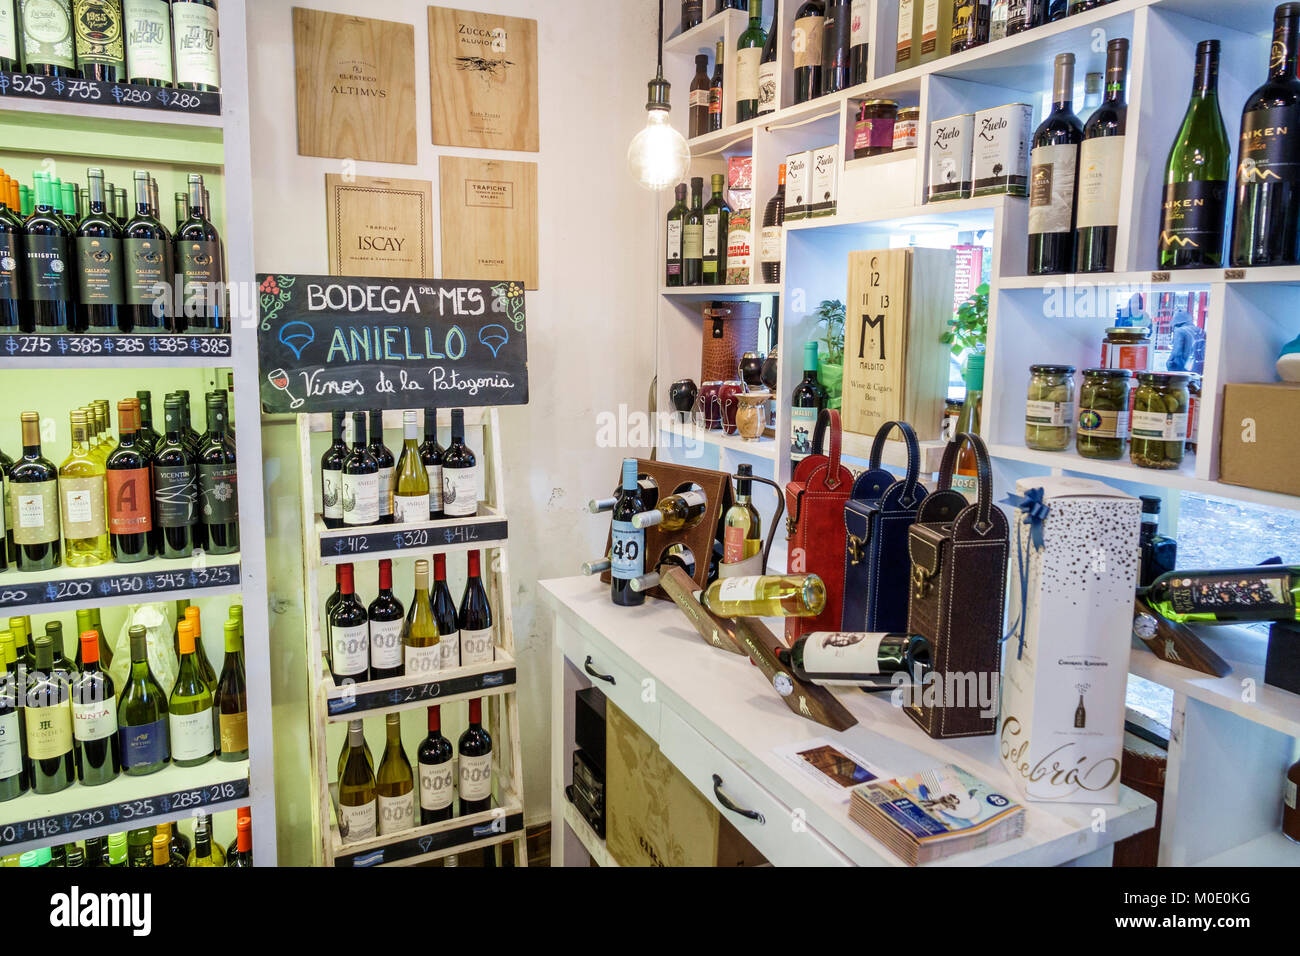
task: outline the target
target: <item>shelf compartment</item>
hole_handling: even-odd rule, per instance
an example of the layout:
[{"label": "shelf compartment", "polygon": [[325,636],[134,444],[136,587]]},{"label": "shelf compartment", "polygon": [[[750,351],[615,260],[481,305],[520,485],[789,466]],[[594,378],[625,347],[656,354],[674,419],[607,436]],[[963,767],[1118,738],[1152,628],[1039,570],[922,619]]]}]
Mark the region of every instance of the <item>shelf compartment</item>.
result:
[{"label": "shelf compartment", "polygon": [[606,841],[600,838],[578,811],[576,807],[566,798],[564,802],[563,818],[565,823],[574,834],[592,860],[599,866],[604,868],[621,866],[608,850]]},{"label": "shelf compartment", "polygon": [[743,10],[726,9],[712,14],[686,32],[679,31],[664,41],[664,52],[668,53],[693,55],[707,50],[712,56],[716,42],[723,38],[729,25],[736,36],[747,28],[748,16]]},{"label": "shelf compartment", "polygon": [[681,440],[681,444],[677,446],[689,449],[693,444],[709,445],[727,449],[732,452],[772,461],[776,461],[778,444],[774,438],[763,438],[749,442],[738,435],[727,435],[721,430],[706,430],[691,423],[671,422],[661,422],[660,431],[671,435]]},{"label": "shelf compartment", "polygon": [[184,768],[171,765],[154,774],[143,776],[120,775],[109,783],[92,788],[76,784],[58,793],[43,795],[30,792],[0,805],[0,851],[7,855],[145,826],[189,818],[199,809],[212,814],[247,804],[249,796],[249,761],[224,762],[214,758],[201,766]]},{"label": "shelf compartment", "polygon": [[232,356],[232,337],[228,334],[214,335],[154,334],[93,334],[43,335],[9,334],[0,339],[0,368],[105,368],[210,367],[224,359],[227,365]]},{"label": "shelf compartment", "polygon": [[494,661],[438,672],[436,680],[413,680],[406,676],[338,686],[324,667],[320,685],[327,722],[337,723],[436,705],[448,704],[468,699],[502,695],[514,691],[517,683],[516,660],[497,646]]},{"label": "shelf compartment", "polygon": [[154,559],[134,564],[111,563],[92,568],[72,568],[65,566],[50,571],[25,573],[11,570],[0,576],[0,611],[8,615],[118,606],[163,598],[170,600],[190,594],[206,597],[239,593],[241,581],[241,563],[238,555],[207,558],[200,567],[191,559]]},{"label": "shelf compartment", "polygon": [[317,515],[316,528],[322,564],[329,565],[354,562],[358,560],[371,561],[504,547],[508,539],[508,521],[505,515],[490,506],[480,503],[481,514],[475,517],[442,519],[416,523],[370,526],[359,528],[327,529]]}]

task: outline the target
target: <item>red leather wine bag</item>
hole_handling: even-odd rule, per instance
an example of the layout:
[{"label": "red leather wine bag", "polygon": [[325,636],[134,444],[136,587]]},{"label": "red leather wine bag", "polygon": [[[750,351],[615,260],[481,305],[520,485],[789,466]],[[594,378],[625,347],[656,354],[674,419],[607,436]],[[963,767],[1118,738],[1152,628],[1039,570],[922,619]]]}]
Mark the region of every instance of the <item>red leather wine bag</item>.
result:
[{"label": "red leather wine bag", "polygon": [[[839,411],[826,409],[820,413],[814,435],[811,455],[800,462],[786,491],[788,545],[787,568],[789,574],[817,573],[825,585],[828,599],[822,613],[813,618],[787,618],[785,636],[788,645],[809,632],[841,630],[846,538],[844,508],[852,493],[853,475],[841,462],[842,433]],[[827,431],[829,435],[829,456],[822,453]]]}]

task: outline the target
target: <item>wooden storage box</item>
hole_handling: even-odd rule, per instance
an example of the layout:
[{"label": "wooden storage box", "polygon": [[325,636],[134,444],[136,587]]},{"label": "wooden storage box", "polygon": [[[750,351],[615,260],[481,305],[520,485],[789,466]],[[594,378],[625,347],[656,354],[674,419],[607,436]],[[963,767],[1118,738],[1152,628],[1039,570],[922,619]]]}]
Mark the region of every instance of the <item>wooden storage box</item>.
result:
[{"label": "wooden storage box", "polygon": [[1300,495],[1300,474],[1293,449],[1295,423],[1300,419],[1300,385],[1287,383],[1229,384],[1224,385],[1222,427],[1220,443],[1219,480],[1224,483],[1292,495]]},{"label": "wooden storage box", "polygon": [[851,252],[849,256],[842,413],[845,431],[873,437],[885,422],[899,420],[911,423],[921,441],[940,439],[947,390],[949,350],[940,340],[953,313],[956,258],[951,250],[901,249]]}]

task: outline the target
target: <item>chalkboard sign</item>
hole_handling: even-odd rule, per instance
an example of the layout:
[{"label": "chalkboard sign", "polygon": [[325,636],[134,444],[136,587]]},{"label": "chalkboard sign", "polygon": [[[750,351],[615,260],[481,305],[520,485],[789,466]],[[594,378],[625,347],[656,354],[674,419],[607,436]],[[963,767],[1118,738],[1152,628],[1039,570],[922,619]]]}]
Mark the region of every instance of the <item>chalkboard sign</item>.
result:
[{"label": "chalkboard sign", "polygon": [[378,849],[349,853],[345,851],[334,858],[335,868],[361,868],[377,866],[473,843],[499,835],[518,833],[523,829],[523,815],[521,811],[502,815],[488,821],[410,838],[384,846]]},{"label": "chalkboard sign", "polygon": [[320,557],[328,563],[338,563],[359,556],[366,556],[395,551],[436,551],[440,549],[491,542],[504,542],[508,536],[508,522],[503,520],[474,524],[454,524],[430,528],[417,528],[403,531],[385,530],[356,530],[343,533],[335,532],[320,538]]},{"label": "chalkboard sign", "polygon": [[14,96],[52,101],[81,103],[114,107],[129,107],[198,115],[219,115],[221,111],[221,93],[216,93],[164,88],[133,84],[103,82],[94,80],[39,76],[22,73],[0,72],[0,97]]},{"label": "chalkboard sign", "polygon": [[94,577],[72,577],[22,584],[22,575],[6,574],[0,581],[0,610],[14,610],[31,606],[100,601],[129,596],[139,601],[173,592],[236,587],[240,582],[240,566],[236,564],[213,565],[200,568],[190,568],[180,562],[176,570],[153,571],[140,573],[127,571]]},{"label": "chalkboard sign", "polygon": [[362,692],[329,699],[326,704],[331,719],[345,714],[347,719],[355,719],[369,712],[384,711],[393,708],[416,705],[423,702],[475,693],[485,690],[513,686],[516,682],[516,670],[512,666],[500,670],[375,692]]},{"label": "chalkboard sign", "polygon": [[276,275],[260,275],[259,349],[262,403],[268,412],[308,413],[434,407],[477,407],[526,404],[528,400],[526,325],[523,288],[520,283]]},{"label": "chalkboard sign", "polygon": [[231,337],[227,335],[129,334],[73,334],[43,335],[11,334],[0,337],[0,359],[43,361],[53,359],[79,360],[89,358],[133,359],[182,358],[228,358],[232,353]]}]

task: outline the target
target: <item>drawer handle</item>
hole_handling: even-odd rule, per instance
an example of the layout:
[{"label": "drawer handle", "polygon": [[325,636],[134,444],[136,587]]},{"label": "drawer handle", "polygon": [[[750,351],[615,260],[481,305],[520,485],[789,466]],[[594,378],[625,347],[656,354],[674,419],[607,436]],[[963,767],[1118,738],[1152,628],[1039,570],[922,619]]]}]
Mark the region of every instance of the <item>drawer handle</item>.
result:
[{"label": "drawer handle", "polygon": [[722,788],[723,781],[719,775],[713,773],[713,789],[715,797],[724,808],[743,817],[754,820],[760,824],[765,824],[765,818],[760,812],[753,810],[747,810],[740,807],[729,797],[725,793]]},{"label": "drawer handle", "polygon": [[611,675],[599,673],[598,671],[594,670],[592,666],[593,658],[589,655],[584,663],[584,669],[589,676],[605,681],[612,685],[616,684],[615,678]]}]

